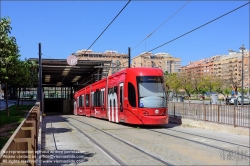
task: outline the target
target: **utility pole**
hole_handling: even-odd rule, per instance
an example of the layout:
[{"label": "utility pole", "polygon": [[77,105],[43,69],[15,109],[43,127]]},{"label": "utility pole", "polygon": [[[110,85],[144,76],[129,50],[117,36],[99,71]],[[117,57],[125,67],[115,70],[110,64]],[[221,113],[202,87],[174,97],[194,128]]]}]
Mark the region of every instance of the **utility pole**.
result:
[{"label": "utility pole", "polygon": [[130,62],[131,64],[130,60],[131,62],[130,51],[131,53],[130,48],[131,47],[128,47],[128,67],[129,69],[131,67]]},{"label": "utility pole", "polygon": [[43,101],[43,97],[42,94],[43,96],[42,87],[42,61],[41,54],[42,56],[41,49],[41,43],[39,43],[39,80],[38,93],[39,91],[38,96],[38,100],[40,100],[40,108],[41,112],[43,110],[42,105],[43,107],[42,99]]},{"label": "utility pole", "polygon": [[244,53],[245,47],[244,49],[244,45],[243,43],[242,47],[240,47],[242,54],[242,86],[241,101],[241,106],[245,105],[244,104]]}]

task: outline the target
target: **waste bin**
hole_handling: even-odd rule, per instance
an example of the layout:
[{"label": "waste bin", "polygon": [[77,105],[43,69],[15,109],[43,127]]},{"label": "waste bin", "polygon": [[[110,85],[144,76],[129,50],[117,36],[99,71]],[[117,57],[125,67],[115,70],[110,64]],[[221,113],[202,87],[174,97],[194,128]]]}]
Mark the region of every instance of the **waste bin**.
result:
[{"label": "waste bin", "polygon": [[218,102],[218,95],[216,94],[212,94],[211,97],[212,102],[211,100],[212,104],[217,104]]}]

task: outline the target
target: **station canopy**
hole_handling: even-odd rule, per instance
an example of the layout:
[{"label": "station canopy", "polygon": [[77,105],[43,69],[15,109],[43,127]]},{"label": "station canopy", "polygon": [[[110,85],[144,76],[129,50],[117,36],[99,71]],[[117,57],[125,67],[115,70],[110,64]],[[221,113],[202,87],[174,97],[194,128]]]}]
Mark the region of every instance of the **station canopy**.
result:
[{"label": "station canopy", "polygon": [[[78,60],[77,64],[75,66],[71,66],[68,64],[66,59],[42,59],[42,86],[49,86],[47,87],[56,86],[76,86],[78,85],[85,86],[96,81],[101,79],[108,76],[108,66],[110,66],[111,62],[111,61],[89,60]],[[36,61],[38,65],[39,63],[39,59],[37,58],[32,58],[28,59],[31,60]]]}]

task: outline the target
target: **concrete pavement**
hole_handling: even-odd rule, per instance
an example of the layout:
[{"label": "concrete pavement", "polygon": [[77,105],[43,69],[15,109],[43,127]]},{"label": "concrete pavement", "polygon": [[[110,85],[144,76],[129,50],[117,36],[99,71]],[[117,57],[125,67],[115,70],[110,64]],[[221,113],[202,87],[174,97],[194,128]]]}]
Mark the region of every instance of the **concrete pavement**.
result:
[{"label": "concrete pavement", "polygon": [[170,116],[169,121],[169,123],[175,124],[179,124],[184,127],[198,128],[212,130],[212,131],[216,131],[226,133],[230,133],[234,134],[241,135],[249,136],[250,134],[250,129],[246,127],[235,127],[231,125],[221,124],[210,122],[201,121],[189,119],[181,118],[176,116],[175,118],[172,116]]},{"label": "concrete pavement", "polygon": [[[81,130],[94,137],[96,141],[101,141],[105,140],[105,136],[99,135],[97,131],[89,126],[74,120],[72,118],[82,121],[88,124],[94,124],[94,126],[110,133],[115,136],[133,144],[144,150],[176,165],[201,165],[205,164],[212,165],[234,165],[236,161],[240,165],[245,165],[249,162],[247,158],[238,158],[232,161],[229,155],[233,152],[238,154],[243,153],[249,156],[249,151],[245,151],[245,147],[249,147],[249,137],[230,133],[226,133],[187,126],[182,126],[171,124],[165,125],[166,128],[153,128],[154,134],[147,127],[135,128],[128,125],[122,124],[111,123],[107,121],[95,118],[91,118],[83,116],[66,115],[62,116],[68,120],[64,121],[58,116],[47,116],[43,117],[42,125],[43,127],[41,143],[42,145],[42,151],[41,162],[42,166],[50,166],[54,162],[59,165],[117,165],[106,155],[74,127],[70,126],[67,122],[71,122],[76,126],[81,128]],[[136,166],[135,161],[144,161],[137,156],[129,156],[129,151],[124,151],[117,153],[124,158],[129,157],[130,161]],[[110,144],[119,150],[119,148],[109,141],[105,142],[101,144],[109,147]],[[62,153],[70,154],[71,158],[63,158]],[[80,156],[82,158],[76,158],[76,156]],[[226,158],[222,158],[225,154]]]}]

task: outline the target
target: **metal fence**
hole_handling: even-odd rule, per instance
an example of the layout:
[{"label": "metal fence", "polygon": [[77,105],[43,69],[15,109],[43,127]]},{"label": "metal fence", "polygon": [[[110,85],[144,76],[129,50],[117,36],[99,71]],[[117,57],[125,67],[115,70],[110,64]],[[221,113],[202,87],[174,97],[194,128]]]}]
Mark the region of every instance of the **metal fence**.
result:
[{"label": "metal fence", "polygon": [[40,104],[38,101],[33,108],[30,110],[26,117],[21,123],[12,135],[8,141],[2,149],[0,155],[0,165],[2,166],[13,165],[32,166],[36,165],[36,157],[37,147],[38,133],[40,121]]},{"label": "metal fence", "polygon": [[225,124],[232,125],[235,127],[239,126],[242,127],[250,127],[250,105],[238,106],[233,105],[229,105],[207,104],[185,103],[183,102],[169,102],[168,105],[168,114],[175,117],[178,116],[182,118],[192,119],[197,120],[212,122],[220,124]]}]

